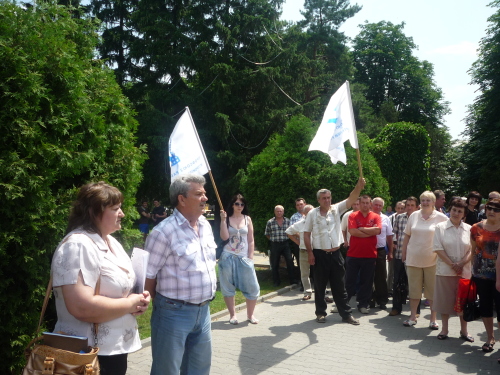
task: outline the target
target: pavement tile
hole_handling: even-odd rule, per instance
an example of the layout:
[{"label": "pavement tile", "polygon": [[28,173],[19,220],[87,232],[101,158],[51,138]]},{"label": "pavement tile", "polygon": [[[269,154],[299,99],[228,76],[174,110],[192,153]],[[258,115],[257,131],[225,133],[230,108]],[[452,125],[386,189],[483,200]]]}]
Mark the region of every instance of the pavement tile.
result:
[{"label": "pavement tile", "polygon": [[[260,320],[259,325],[249,325],[243,322],[237,326],[230,326],[224,316],[212,323],[213,354],[211,375],[306,374],[376,374],[387,375],[392,374],[417,375],[434,374],[500,374],[500,367],[496,360],[498,353],[485,354],[479,349],[485,338],[483,323],[479,321],[469,323],[469,331],[476,339],[475,343],[466,343],[458,338],[460,328],[458,318],[450,318],[450,338],[444,342],[437,340],[436,333],[428,329],[428,309],[424,310],[417,327],[407,328],[401,322],[408,317],[408,310],[399,316],[390,317],[387,312],[375,309],[368,316],[361,316],[356,311],[353,315],[361,320],[361,326],[354,326],[342,323],[338,314],[328,314],[326,323],[320,325],[314,321],[314,304],[300,301],[302,294],[296,289],[257,304],[256,315]],[[149,375],[151,360],[150,346],[129,355],[128,375]],[[238,316],[245,317],[244,308]]]}]

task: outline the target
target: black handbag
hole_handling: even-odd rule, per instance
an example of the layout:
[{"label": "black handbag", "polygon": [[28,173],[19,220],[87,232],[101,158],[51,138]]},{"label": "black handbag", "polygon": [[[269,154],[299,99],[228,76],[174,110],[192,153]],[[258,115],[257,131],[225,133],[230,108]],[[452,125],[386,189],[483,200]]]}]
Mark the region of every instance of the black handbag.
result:
[{"label": "black handbag", "polygon": [[469,289],[468,298],[463,310],[463,319],[467,322],[471,322],[480,318],[479,301],[477,298],[477,292],[471,299],[470,292],[472,283],[473,285],[473,280],[471,280],[469,285]]}]

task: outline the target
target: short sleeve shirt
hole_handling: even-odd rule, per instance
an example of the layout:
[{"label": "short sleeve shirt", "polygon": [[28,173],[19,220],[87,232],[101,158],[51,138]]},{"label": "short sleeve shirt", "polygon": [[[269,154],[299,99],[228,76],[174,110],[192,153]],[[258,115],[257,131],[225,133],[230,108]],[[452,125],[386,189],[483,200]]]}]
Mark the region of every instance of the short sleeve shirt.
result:
[{"label": "short sleeve shirt", "polygon": [[198,234],[182,214],[175,208],[174,214],[155,226],[146,241],[145,250],[150,253],[146,277],[150,279],[157,279],[156,291],[167,298],[175,299],[197,304],[201,303],[210,299],[215,295],[217,283],[215,269],[215,253],[216,247],[210,223],[201,215],[197,222]]},{"label": "short sleeve shirt", "polygon": [[330,209],[324,217],[320,213],[320,207],[316,207],[309,212],[306,218],[304,232],[310,232],[312,236],[312,247],[315,249],[321,249],[326,250],[339,247],[343,242],[341,230],[340,216],[347,210],[346,200],[330,206]]},{"label": "short sleeve shirt", "polygon": [[[458,229],[450,220],[437,224],[435,228],[433,244],[433,251],[445,251],[447,255],[453,263],[459,262],[467,253],[471,251],[470,234],[471,226],[463,222],[459,225]],[[443,276],[457,276],[456,272],[438,256],[437,259],[436,275]],[[471,264],[469,261],[463,268],[461,277],[470,279],[471,275]]]},{"label": "short sleeve shirt", "polygon": [[437,256],[435,252],[433,252],[433,243],[435,227],[438,223],[447,221],[448,219],[445,215],[435,210],[432,213],[427,220],[423,219],[421,209],[412,213],[408,220],[405,230],[405,234],[411,236],[407,247],[406,264],[408,266],[425,268],[430,267],[435,265]]},{"label": "short sleeve shirt", "polygon": [[344,232],[345,230],[346,234],[347,241],[349,244],[350,238],[350,234],[348,230],[348,220],[350,215],[353,211],[352,210],[347,212],[343,215],[341,222],[341,231]]},{"label": "short sleeve shirt", "polygon": [[[89,233],[80,228],[67,235],[59,245],[54,254],[51,267],[58,320],[55,327],[54,332],[62,332],[66,334],[89,337],[89,346],[94,346],[93,324],[79,320],[70,314],[66,307],[61,288],[64,285],[73,285],[77,283],[79,273],[82,273],[84,284],[94,289],[100,276],[100,295],[112,298],[124,298],[128,296],[134,284],[135,276],[132,266],[131,260],[118,241],[111,236],[107,237],[114,254],[110,250],[105,241],[97,234]],[[111,355],[128,353],[141,349],[141,344],[136,319],[132,314],[126,314],[114,320],[99,324],[98,333],[99,355]]]},{"label": "short sleeve shirt", "polygon": [[304,232],[305,220],[303,217],[301,220],[289,226],[287,230],[286,229],[286,234],[294,236],[299,234],[300,242],[299,249],[306,249],[304,242]]},{"label": "short sleeve shirt", "polygon": [[484,229],[484,221],[474,224],[471,229],[471,238],[476,244],[475,252],[473,255],[473,268],[472,272],[474,277],[485,279],[496,280],[496,261],[498,254],[498,248],[500,240],[500,230],[493,232]]},{"label": "short sleeve shirt", "polygon": [[381,232],[377,237],[377,248],[385,247],[387,242],[387,236],[392,236],[393,234],[393,230],[390,218],[386,215],[385,214],[381,214],[382,226]]},{"label": "short sleeve shirt", "polygon": [[[346,256],[357,258],[377,258],[377,252],[376,246],[378,237],[374,235],[369,237],[361,237],[351,236],[349,249]],[[357,211],[350,214],[348,226],[348,229],[365,227],[369,228],[374,227],[382,228],[381,216],[371,211],[365,217],[361,211]]]}]

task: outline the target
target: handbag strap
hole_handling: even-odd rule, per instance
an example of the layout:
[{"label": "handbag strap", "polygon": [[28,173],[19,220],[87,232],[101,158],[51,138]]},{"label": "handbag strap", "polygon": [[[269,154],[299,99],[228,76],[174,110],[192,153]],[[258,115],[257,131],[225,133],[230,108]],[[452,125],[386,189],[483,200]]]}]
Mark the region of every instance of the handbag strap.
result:
[{"label": "handbag strap", "polygon": [[[37,329],[35,333],[37,336],[40,332],[40,329],[46,310],[50,296],[52,291],[53,277],[52,273],[51,273],[44,300],[39,320]],[[98,323],[93,323],[94,327],[94,346],[97,346],[98,342],[98,327],[99,327]],[[94,295],[98,295],[100,291],[101,276],[99,276],[94,291]],[[69,234],[67,237],[63,239],[60,246],[66,242],[70,236]],[[33,340],[35,341],[40,337],[38,337]],[[31,341],[28,347],[32,345]]]}]

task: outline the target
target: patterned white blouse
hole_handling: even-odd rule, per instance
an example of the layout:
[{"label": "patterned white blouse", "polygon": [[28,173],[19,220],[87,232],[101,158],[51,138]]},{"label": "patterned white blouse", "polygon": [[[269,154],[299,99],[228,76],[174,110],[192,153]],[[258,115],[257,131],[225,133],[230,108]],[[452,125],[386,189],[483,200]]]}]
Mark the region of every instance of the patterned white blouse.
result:
[{"label": "patterned white blouse", "polygon": [[[81,229],[76,229],[68,234],[59,245],[53,256],[51,271],[53,276],[53,285],[58,319],[54,331],[72,335],[84,336],[88,337],[90,346],[94,346],[93,324],[78,320],[68,312],[63,297],[61,286],[76,284],[80,271],[82,275],[84,284],[94,288],[100,276],[101,278],[99,294],[110,298],[123,298],[129,295],[134,284],[135,276],[130,258],[118,241],[109,235],[108,240],[114,253],[110,251],[105,241],[97,234],[89,233]],[[141,345],[136,318],[130,313],[114,320],[99,324],[98,333],[98,339],[99,355],[111,355],[129,353],[140,349]]]}]

